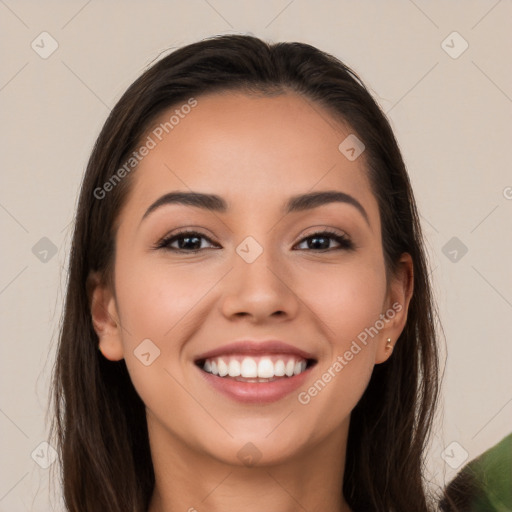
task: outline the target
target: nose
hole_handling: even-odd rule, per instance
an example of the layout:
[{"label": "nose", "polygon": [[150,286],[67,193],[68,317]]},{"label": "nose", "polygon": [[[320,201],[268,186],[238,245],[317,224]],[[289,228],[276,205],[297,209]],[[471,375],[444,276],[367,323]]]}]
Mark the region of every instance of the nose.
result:
[{"label": "nose", "polygon": [[246,318],[255,324],[267,322],[272,319],[282,321],[290,320],[296,316],[300,305],[300,299],[293,290],[293,284],[290,271],[285,268],[283,263],[279,264],[275,258],[271,258],[270,251],[264,251],[253,263],[247,263],[235,253],[234,258],[234,267],[226,277],[225,287],[221,302],[221,309],[224,316],[231,320],[238,318]]}]

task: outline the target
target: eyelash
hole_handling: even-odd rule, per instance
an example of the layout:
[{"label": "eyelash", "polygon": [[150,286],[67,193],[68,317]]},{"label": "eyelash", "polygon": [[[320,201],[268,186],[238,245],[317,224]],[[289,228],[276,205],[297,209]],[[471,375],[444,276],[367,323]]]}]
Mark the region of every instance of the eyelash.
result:
[{"label": "eyelash", "polygon": [[[325,230],[313,233],[302,239],[296,245],[313,238],[330,238],[336,241],[341,246],[336,248],[322,249],[318,250],[312,249],[299,249],[302,250],[309,250],[315,252],[330,252],[334,250],[345,250],[350,251],[355,249],[354,243],[345,235],[329,230]],[[193,236],[207,240],[211,244],[215,245],[215,243],[208,237],[199,232],[183,230],[170,236],[165,237],[154,246],[155,249],[159,249],[176,252],[187,253],[197,253],[205,249],[188,250],[186,249],[171,248],[170,245],[174,241]]]}]

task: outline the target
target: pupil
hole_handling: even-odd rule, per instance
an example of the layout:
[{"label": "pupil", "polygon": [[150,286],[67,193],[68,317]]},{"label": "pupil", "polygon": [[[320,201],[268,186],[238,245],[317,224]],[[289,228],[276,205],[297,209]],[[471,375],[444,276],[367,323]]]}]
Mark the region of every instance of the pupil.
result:
[{"label": "pupil", "polygon": [[[320,249],[328,249],[329,247],[329,239],[326,237],[312,237],[311,240],[310,249],[312,244],[317,246],[313,248]],[[324,243],[320,243],[320,247],[317,242],[320,240],[321,242],[323,239]]]},{"label": "pupil", "polygon": [[[191,249],[195,249],[200,248],[200,241],[199,237],[195,236],[187,236],[182,238],[180,244],[179,244],[181,249],[186,248]],[[192,240],[196,243],[192,243],[193,247],[188,246],[187,242],[191,240]]]}]

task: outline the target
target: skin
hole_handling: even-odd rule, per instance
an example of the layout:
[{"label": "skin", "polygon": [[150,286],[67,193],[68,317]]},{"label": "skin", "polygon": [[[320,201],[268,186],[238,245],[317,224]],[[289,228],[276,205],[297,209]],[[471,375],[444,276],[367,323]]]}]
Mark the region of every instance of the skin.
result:
[{"label": "skin", "polygon": [[[327,111],[292,93],[270,98],[231,92],[198,96],[198,104],[142,161],[132,177],[132,189],[119,217],[113,291],[91,273],[93,321],[103,356],[113,361],[125,359],[133,383],[145,404],[156,483],[149,512],[244,510],[248,512],[283,512],[331,510],[351,511],[341,494],[350,413],[366,389],[374,366],[385,361],[393,350],[386,350],[387,337],[394,343],[404,328],[412,287],[412,262],[408,254],[402,255],[398,273],[386,282],[378,206],[369,186],[363,155],[351,162],[337,149],[351,128],[335,121]],[[297,391],[272,404],[241,404],[221,394],[204,382],[193,361],[197,355],[243,337],[279,339],[314,353],[318,362],[301,391],[307,390],[350,346],[360,333],[397,302],[404,307],[306,406],[297,401]],[[369,223],[352,204],[328,203],[311,210],[282,215],[282,206],[291,195],[332,189],[350,194],[364,206]],[[178,204],[162,206],[140,222],[147,208],[165,192],[192,191],[218,194],[230,204],[227,212],[220,213]],[[204,239],[199,253],[182,253],[152,248],[164,237],[181,227],[202,231],[217,247]],[[326,227],[347,235],[356,247],[349,252],[330,237],[328,251],[311,248],[306,238]],[[162,351],[150,366],[144,366],[132,352],[147,337]],[[263,253],[250,265],[234,250],[249,235],[263,247]],[[258,448],[262,458],[252,467],[245,466],[236,455],[249,441]]]}]

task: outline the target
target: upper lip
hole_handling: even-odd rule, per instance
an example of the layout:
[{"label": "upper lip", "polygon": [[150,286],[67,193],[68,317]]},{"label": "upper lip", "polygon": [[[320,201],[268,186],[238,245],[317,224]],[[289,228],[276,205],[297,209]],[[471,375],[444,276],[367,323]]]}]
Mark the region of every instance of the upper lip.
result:
[{"label": "upper lip", "polygon": [[238,354],[252,356],[270,354],[280,354],[295,355],[307,360],[315,360],[313,354],[282,341],[276,340],[259,341],[251,340],[240,340],[222,346],[203,353],[195,357],[195,362],[225,355]]}]

